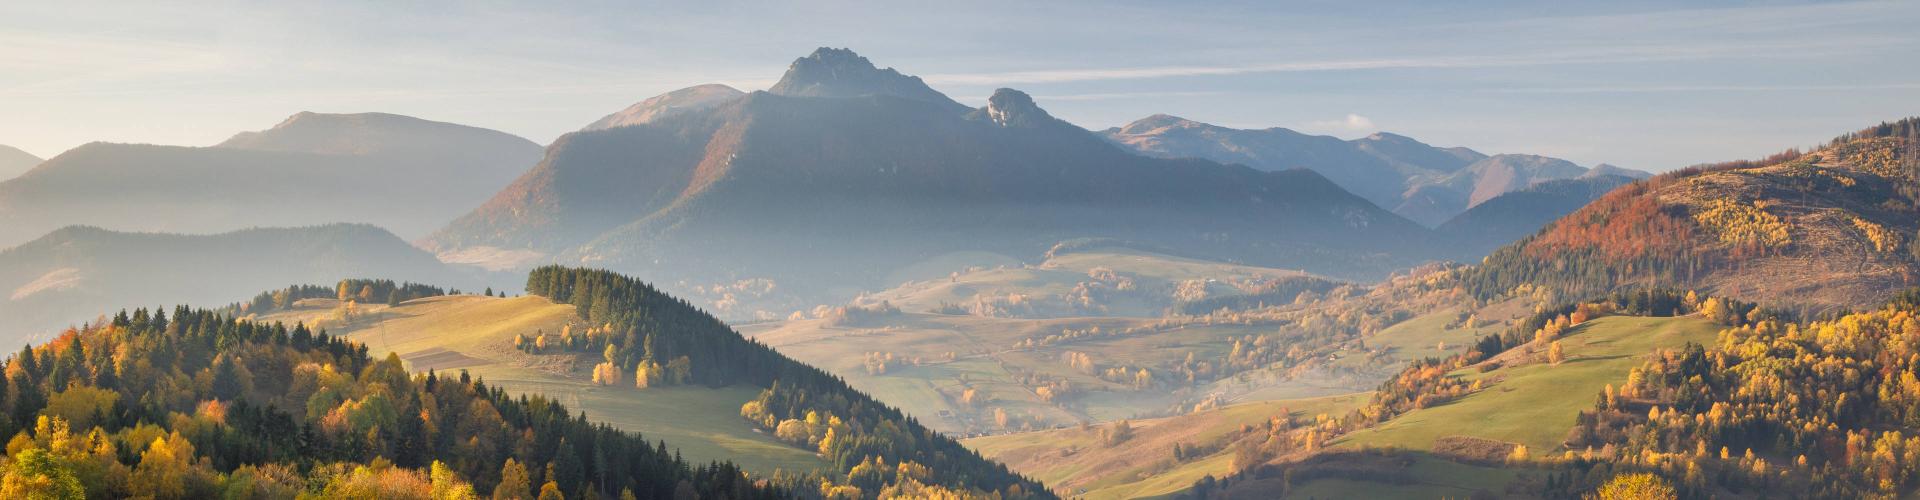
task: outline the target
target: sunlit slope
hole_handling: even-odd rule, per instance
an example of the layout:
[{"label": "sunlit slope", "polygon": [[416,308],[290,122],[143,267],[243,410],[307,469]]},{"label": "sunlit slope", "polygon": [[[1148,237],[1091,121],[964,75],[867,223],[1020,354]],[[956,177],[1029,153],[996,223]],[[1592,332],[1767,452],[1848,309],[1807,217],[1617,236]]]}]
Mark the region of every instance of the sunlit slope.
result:
[{"label": "sunlit slope", "polygon": [[511,392],[547,395],[595,419],[623,429],[641,432],[650,440],[666,440],[694,461],[730,460],[761,474],[775,470],[808,471],[827,465],[811,453],[781,443],[753,429],[739,415],[739,407],[760,391],[749,387],[708,388],[690,387],[635,389],[624,386],[598,386],[590,383],[590,363],[557,356],[532,356],[512,348],[513,338],[520,333],[531,337],[538,331],[556,332],[569,324],[581,324],[573,306],[553,303],[539,296],[507,298],[461,295],[413,300],[392,308],[382,305],[357,306],[359,318],[347,324],[339,320],[338,304],[330,300],[304,300],[296,310],[276,313],[262,319],[319,323],[330,331],[367,344],[376,357],[397,352],[412,370],[467,371]]},{"label": "sunlit slope", "polygon": [[[1050,485],[1088,499],[1148,497],[1178,493],[1208,474],[1223,478],[1230,470],[1232,458],[1231,443],[1243,425],[1257,425],[1281,414],[1309,420],[1320,414],[1339,415],[1366,403],[1365,393],[1303,399],[1246,403],[1181,416],[1132,421],[1132,438],[1111,445],[1102,440],[1102,431],[1110,426],[1078,427],[971,439],[963,442],[988,457],[1003,462]],[[1208,450],[1195,457],[1177,460],[1170,452],[1176,444]]]},{"label": "sunlit slope", "polygon": [[1632,317],[1618,316],[1601,318],[1575,327],[1560,339],[1568,360],[1556,365],[1541,361],[1518,363],[1519,352],[1510,352],[1489,360],[1505,366],[1482,373],[1477,365],[1460,370],[1452,376],[1484,381],[1485,388],[1448,403],[1404,413],[1378,426],[1356,432],[1335,441],[1337,447],[1394,447],[1412,450],[1432,450],[1436,439],[1453,436],[1468,436],[1526,445],[1536,456],[1556,452],[1581,410],[1591,408],[1596,398],[1608,384],[1622,386],[1630,370],[1640,365],[1648,353],[1660,348],[1679,348],[1690,342],[1710,344],[1721,327],[1700,317]]}]

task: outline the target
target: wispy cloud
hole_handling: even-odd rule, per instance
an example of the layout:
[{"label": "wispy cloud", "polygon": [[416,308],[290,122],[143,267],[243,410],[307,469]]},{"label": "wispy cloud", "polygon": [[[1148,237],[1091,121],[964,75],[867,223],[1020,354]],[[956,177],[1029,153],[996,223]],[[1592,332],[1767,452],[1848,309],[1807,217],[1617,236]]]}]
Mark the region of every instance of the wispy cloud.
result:
[{"label": "wispy cloud", "polygon": [[1654,44],[1593,49],[1574,49],[1498,55],[1450,55],[1344,59],[1216,65],[1190,65],[967,73],[940,73],[923,76],[930,83],[952,85],[993,85],[1023,83],[1052,83],[1180,77],[1225,76],[1268,73],[1312,72],[1400,69],[1450,69],[1661,62],[1750,57],[1815,57],[1854,52],[1870,47],[1899,45],[1912,42],[1903,38],[1846,37],[1822,42],[1790,41],[1770,43],[1738,43],[1669,45]]},{"label": "wispy cloud", "polygon": [[1506,88],[1485,89],[1490,92],[1532,94],[1591,94],[1614,93],[1684,93],[1707,92],[1813,92],[1920,89],[1920,83],[1888,83],[1882,84],[1789,85],[1634,85]]}]

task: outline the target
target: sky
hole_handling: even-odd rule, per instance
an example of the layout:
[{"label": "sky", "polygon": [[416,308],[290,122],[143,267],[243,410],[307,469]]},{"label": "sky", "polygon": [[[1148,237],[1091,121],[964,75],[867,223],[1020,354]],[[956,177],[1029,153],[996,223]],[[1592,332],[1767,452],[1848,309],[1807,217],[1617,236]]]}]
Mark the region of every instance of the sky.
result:
[{"label": "sky", "polygon": [[737,2],[0,2],[0,142],[46,157],[91,141],[210,146],[239,131],[266,129],[297,112],[388,112],[496,129],[544,143],[642,99],[675,89],[714,81],[753,91],[772,85],[790,62],[820,46],[849,47],[882,66],[918,76],[963,103],[979,105],[999,86],[1025,90],[1054,115],[1090,129],[1104,129],[1159,112],[1239,128],[1281,127],[1350,139],[1385,130],[1441,146],[1466,146],[1488,153],[1531,153],[1659,171],[1700,163],[1759,157],[1920,111],[1920,2],[1653,2],[1625,0],[1604,2]]}]

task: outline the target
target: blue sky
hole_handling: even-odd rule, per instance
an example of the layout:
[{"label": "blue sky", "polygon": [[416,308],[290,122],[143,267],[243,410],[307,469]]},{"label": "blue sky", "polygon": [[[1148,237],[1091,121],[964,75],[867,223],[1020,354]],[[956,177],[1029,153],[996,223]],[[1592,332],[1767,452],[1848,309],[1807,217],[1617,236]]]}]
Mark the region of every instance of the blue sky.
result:
[{"label": "blue sky", "polygon": [[1563,2],[1107,2],[780,2],[573,2],[551,5],[504,2],[315,2],[303,6],[264,2],[156,2],[152,3],[12,2],[0,5],[0,141],[46,157],[91,140],[209,146],[238,131],[265,128],[298,111],[384,111],[498,129],[544,143],[647,96],[714,81],[753,91],[772,84],[790,61],[820,46],[850,47],[880,64],[920,76],[960,101],[977,105],[998,86],[1025,90],[1056,115],[1095,130],[1161,112],[1234,127],[1283,127],[1350,138],[1385,129],[1444,146],[1467,146],[1486,152],[1529,152],[1658,171],[1695,163],[1754,157],[1920,111],[1920,2],[1623,2]]}]

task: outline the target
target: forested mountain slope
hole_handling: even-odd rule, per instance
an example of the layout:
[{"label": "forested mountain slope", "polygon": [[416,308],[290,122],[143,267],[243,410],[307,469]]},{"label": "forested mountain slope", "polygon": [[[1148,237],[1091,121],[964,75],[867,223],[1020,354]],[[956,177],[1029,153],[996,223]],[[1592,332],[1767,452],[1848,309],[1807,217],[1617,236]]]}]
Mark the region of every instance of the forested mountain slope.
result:
[{"label": "forested mountain slope", "polygon": [[398,357],[372,360],[363,346],[303,327],[247,322],[219,312],[179,307],[169,313],[141,309],[25,349],[7,360],[0,410],[0,431],[14,436],[0,465],[0,495],[10,498],[291,498],[301,494],[327,498],[476,498],[481,491],[498,498],[633,496],[647,498],[785,498],[793,491],[746,477],[729,463],[691,464],[679,459],[668,446],[575,417],[562,404],[537,396],[516,398],[463,375],[407,373]]},{"label": "forested mountain slope", "polygon": [[1920,119],[1905,119],[1844,136],[1808,154],[1792,151],[1758,162],[1736,162],[1685,169],[1621,187],[1550,225],[1546,230],[1492,253],[1468,284],[1477,296],[1492,296],[1525,284],[1548,287],[1570,298],[1635,286],[1670,286],[1790,307],[1817,310],[1868,307],[1920,280],[1920,181]]},{"label": "forested mountain slope", "polygon": [[1556,220],[1583,207],[1614,189],[1634,181],[1631,177],[1604,174],[1541,182],[1520,190],[1505,193],[1474,206],[1437,227],[1436,232],[1453,243],[1448,247],[1456,253],[1458,260],[1469,262],[1476,261],[1493,251],[1537,232]]}]

